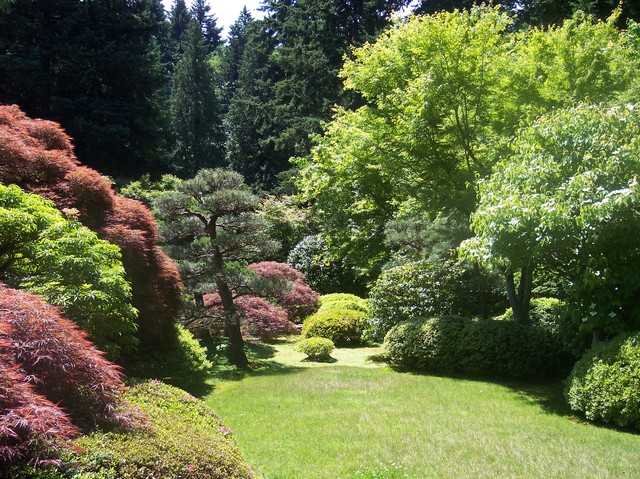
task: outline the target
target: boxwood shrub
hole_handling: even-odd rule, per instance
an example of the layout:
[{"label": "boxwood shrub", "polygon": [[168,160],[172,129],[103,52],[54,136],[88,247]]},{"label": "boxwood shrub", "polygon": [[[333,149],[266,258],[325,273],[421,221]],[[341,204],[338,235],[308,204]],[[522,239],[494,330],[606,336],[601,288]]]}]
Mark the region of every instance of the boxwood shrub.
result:
[{"label": "boxwood shrub", "polygon": [[481,320],[448,316],[446,317],[420,318],[398,324],[391,329],[385,339],[385,349],[392,363],[403,368],[441,373],[460,372],[468,374],[501,378],[517,378],[538,379],[563,376],[567,373],[571,364],[571,358],[554,335],[543,328],[533,325],[521,325],[511,321],[495,320]]},{"label": "boxwood shrub", "polygon": [[345,346],[361,344],[364,320],[367,315],[360,311],[351,310],[342,308],[336,308],[317,312],[304,321],[302,329],[302,333],[305,338],[318,337],[326,338],[332,340],[336,346]]},{"label": "boxwood shrub", "polygon": [[318,337],[311,337],[300,341],[296,346],[296,350],[307,355],[308,358],[312,360],[326,360],[330,358],[331,353],[335,348],[334,344],[330,339]]},{"label": "boxwood shrub", "polygon": [[629,335],[623,335],[589,350],[575,365],[568,380],[565,395],[571,408],[581,413],[589,420],[604,422],[619,426],[628,426],[640,430],[640,332]]},{"label": "boxwood shrub", "polygon": [[333,294],[322,295],[320,298],[320,310],[341,308],[359,311],[369,314],[369,309],[368,300],[349,293],[331,293]]}]

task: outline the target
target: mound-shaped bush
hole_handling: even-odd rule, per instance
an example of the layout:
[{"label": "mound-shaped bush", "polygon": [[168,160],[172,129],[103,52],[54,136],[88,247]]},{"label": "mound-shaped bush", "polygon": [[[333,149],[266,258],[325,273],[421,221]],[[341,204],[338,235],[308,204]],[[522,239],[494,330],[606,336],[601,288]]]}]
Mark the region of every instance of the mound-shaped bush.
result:
[{"label": "mound-shaped bush", "polygon": [[335,349],[335,345],[330,339],[318,337],[311,337],[313,338],[302,339],[296,346],[296,351],[306,354],[309,359],[319,361],[330,359],[331,352]]},{"label": "mound-shaped bush", "polygon": [[101,237],[121,247],[123,252],[123,264],[132,288],[132,304],[139,311],[138,322],[138,337],[143,345],[151,349],[157,349],[170,343],[175,332],[173,325],[181,304],[181,287],[179,274],[174,264],[157,245],[157,234],[155,222],[147,208],[137,201],[119,197],[114,192],[108,180],[102,177],[95,171],[80,165],[74,155],[71,140],[56,123],[28,118],[17,106],[0,106],[0,183],[15,184],[28,191],[36,193],[54,201],[58,208],[77,218]]},{"label": "mound-shaped bush", "polygon": [[595,347],[588,351],[575,365],[568,380],[565,395],[572,410],[580,412],[589,420],[603,422],[619,426],[629,426],[640,430],[640,332],[629,335],[624,335]]},{"label": "mound-shaped bush", "polygon": [[566,374],[571,365],[571,356],[553,334],[543,328],[533,325],[524,325],[513,322],[497,320],[478,320],[456,317],[436,317],[426,319],[422,318],[400,323],[391,329],[385,339],[385,348],[392,363],[404,368],[436,372],[462,372],[473,375],[503,378],[524,378],[531,379],[556,378]]},{"label": "mound-shaped bush", "polygon": [[318,312],[308,317],[303,323],[302,332],[303,336],[307,338],[318,337],[329,339],[337,346],[343,346],[356,345],[361,343],[365,317],[365,313],[358,311],[336,308]]},{"label": "mound-shaped bush", "polygon": [[369,307],[367,299],[348,293],[334,293],[320,296],[320,311],[329,309],[340,308],[349,309],[369,313]]},{"label": "mound-shaped bush", "polygon": [[392,363],[403,368],[448,373],[463,370],[463,359],[460,345],[464,330],[469,320],[454,316],[423,319],[417,319],[400,323],[393,328],[386,336],[384,344],[385,349]]},{"label": "mound-shaped bush", "polygon": [[302,322],[303,319],[317,311],[319,303],[319,294],[312,289],[305,281],[304,275],[300,272],[287,264],[271,261],[249,264],[249,268],[261,277],[272,280],[283,280],[289,283],[288,287],[283,288],[277,287],[269,289],[266,294],[274,299],[287,313],[289,320],[298,323]]},{"label": "mound-shaped bush", "polygon": [[207,358],[208,351],[193,335],[190,331],[178,323],[176,327],[177,333],[173,345],[161,351],[148,352],[130,357],[126,365],[127,373],[131,376],[138,378],[162,378],[164,382],[198,395],[207,389],[206,381],[210,375],[213,364]]},{"label": "mound-shaped bush", "polygon": [[[424,261],[411,262],[390,269],[382,273],[371,290],[369,298],[371,311],[367,324],[367,338],[381,342],[385,335],[395,324],[418,317],[445,316],[450,315],[479,316],[488,311],[499,302],[499,297],[494,292],[492,278],[481,276],[485,285],[481,302],[478,290],[477,276],[470,265],[459,259],[451,259],[438,263]],[[486,305],[484,313],[482,306],[483,300]]]},{"label": "mound-shaped bush", "polygon": [[[47,471],[46,479],[90,478],[95,479],[134,479],[165,478],[206,479],[249,479],[254,477],[250,468],[243,458],[232,435],[232,431],[224,426],[220,418],[201,401],[183,391],[156,381],[147,381],[131,387],[127,395],[127,400],[149,417],[150,427],[132,434],[116,431],[108,433],[96,432],[79,438],[75,452],[69,452],[63,459],[63,465],[60,469]],[[21,479],[42,479],[41,475],[23,470],[20,475]]]},{"label": "mound-shaped bush", "polygon": [[[529,324],[544,328],[557,337],[558,340],[562,342],[566,350],[572,352],[576,358],[580,357],[589,345],[590,335],[580,332],[580,328],[570,316],[565,303],[557,298],[543,297],[541,298],[534,298],[531,300],[529,313]],[[513,311],[509,308],[505,313],[497,318],[502,320],[513,321]]]}]

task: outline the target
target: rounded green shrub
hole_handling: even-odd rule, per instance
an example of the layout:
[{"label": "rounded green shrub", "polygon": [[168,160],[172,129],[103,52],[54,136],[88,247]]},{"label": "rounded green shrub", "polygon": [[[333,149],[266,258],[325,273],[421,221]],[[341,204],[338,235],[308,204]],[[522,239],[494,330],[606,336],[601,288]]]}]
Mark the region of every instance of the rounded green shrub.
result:
[{"label": "rounded green shrub", "polygon": [[[491,311],[499,301],[499,294],[495,293],[494,278],[482,271],[478,277],[469,263],[455,258],[438,263],[423,261],[410,262],[392,268],[381,274],[370,292],[370,314],[366,326],[366,338],[377,341],[382,341],[385,335],[396,323],[419,317],[428,317],[445,315],[478,316]],[[477,291],[479,278],[483,284],[485,312]]]},{"label": "rounded green shrub", "polygon": [[[551,297],[532,298],[530,305],[529,316],[529,323],[545,329],[555,336],[562,343],[564,348],[572,353],[576,359],[585,351],[589,344],[589,335],[580,331],[580,327],[573,321],[569,313],[567,306],[564,301]],[[505,313],[497,318],[502,320],[513,321],[513,311],[509,308]]]},{"label": "rounded green shrub", "polygon": [[138,378],[161,378],[166,383],[196,394],[207,388],[206,382],[209,377],[213,365],[207,356],[208,351],[190,331],[180,324],[176,324],[176,336],[165,350],[147,351],[135,355],[124,365],[128,375]]},{"label": "rounded green shrub", "polygon": [[330,339],[318,337],[312,337],[310,338],[304,339],[299,342],[296,347],[296,351],[306,354],[309,359],[314,360],[325,360],[330,358],[331,353],[335,347],[334,343]]},{"label": "rounded green shrub", "polygon": [[572,358],[556,335],[544,328],[536,325],[520,324],[510,321],[488,320],[469,321],[464,331],[460,346],[462,353],[462,368],[466,373],[503,378],[542,379],[564,377],[568,372],[572,364]]},{"label": "rounded green shrub", "polygon": [[588,420],[599,421],[620,426],[628,426],[640,429],[640,332],[629,335],[624,335],[595,347],[588,351],[575,365],[568,380],[565,396],[571,409],[582,413]]},{"label": "rounded green shrub", "polygon": [[385,339],[385,349],[392,363],[403,368],[446,373],[457,371],[474,375],[504,378],[515,378],[542,379],[566,374],[571,364],[571,357],[564,349],[561,343],[548,331],[535,325],[522,325],[511,321],[493,320],[479,320],[455,317],[436,317],[427,319],[423,318],[400,323],[391,329]]},{"label": "rounded green shrub", "polygon": [[307,318],[303,324],[302,333],[305,338],[319,337],[330,339],[337,346],[345,346],[361,344],[364,321],[366,314],[360,311],[351,310],[342,308],[337,308],[318,312]]},{"label": "rounded green shrub", "polygon": [[341,308],[359,311],[369,314],[369,309],[368,300],[352,294],[346,293],[331,293],[333,294],[322,295],[320,298],[320,310]]},{"label": "rounded green shrub", "polygon": [[393,364],[404,368],[440,372],[454,372],[460,370],[462,366],[462,359],[459,345],[465,326],[468,321],[462,318],[452,316],[450,317],[422,318],[400,323],[390,330],[385,339],[384,346]]}]

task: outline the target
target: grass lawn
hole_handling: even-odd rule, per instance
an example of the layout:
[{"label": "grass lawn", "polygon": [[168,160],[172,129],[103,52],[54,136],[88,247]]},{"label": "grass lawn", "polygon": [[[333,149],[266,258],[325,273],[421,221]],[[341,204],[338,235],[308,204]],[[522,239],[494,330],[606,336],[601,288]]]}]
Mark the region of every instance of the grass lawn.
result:
[{"label": "grass lawn", "polygon": [[[333,355],[337,362],[316,364],[301,361],[305,356],[294,351],[291,341],[272,346],[254,348],[254,360],[259,365],[255,374],[237,375],[221,366],[216,376],[224,378],[206,400],[233,430],[243,453],[258,475],[268,479],[331,479],[404,477],[416,478],[640,478],[640,435],[602,428],[584,423],[571,416],[562,405],[559,384],[537,386],[525,385],[503,385],[490,382],[401,373],[368,361],[367,357],[381,352],[376,348],[336,350]],[[386,475],[373,472],[393,463],[404,468]],[[368,475],[357,475],[359,471],[369,471]]]}]

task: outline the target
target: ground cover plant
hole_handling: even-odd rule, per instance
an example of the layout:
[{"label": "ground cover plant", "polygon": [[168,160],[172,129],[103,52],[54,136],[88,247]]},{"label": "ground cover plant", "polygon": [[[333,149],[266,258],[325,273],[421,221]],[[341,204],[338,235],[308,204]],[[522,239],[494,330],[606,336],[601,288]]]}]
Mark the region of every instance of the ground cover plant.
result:
[{"label": "ground cover plant", "polygon": [[[294,343],[285,342],[273,345],[251,358],[258,365],[256,374],[231,375],[208,397],[207,403],[224,417],[227,425],[233,429],[241,449],[257,474],[269,479],[388,477],[380,474],[414,479],[463,477],[486,478],[504,477],[523,478],[539,477],[598,478],[631,477],[640,474],[637,458],[640,436],[596,427],[575,419],[564,405],[560,383],[538,384],[502,384],[482,381],[400,373],[370,362],[368,367],[360,367],[373,352],[369,349],[336,349],[331,355],[338,360],[333,363],[300,362],[304,355],[293,351]],[[360,364],[353,357],[358,354],[362,356]]]},{"label": "ground cover plant", "polygon": [[120,431],[107,432],[97,431],[79,438],[73,451],[69,451],[64,458],[64,467],[42,471],[23,469],[15,476],[23,479],[71,479],[81,477],[95,479],[147,479],[151,477],[162,478],[207,479],[249,479],[255,476],[242,456],[233,437],[233,431],[224,424],[221,419],[199,400],[183,391],[154,380],[139,383],[131,387],[127,394],[127,400],[147,417],[150,426],[133,434]]}]

